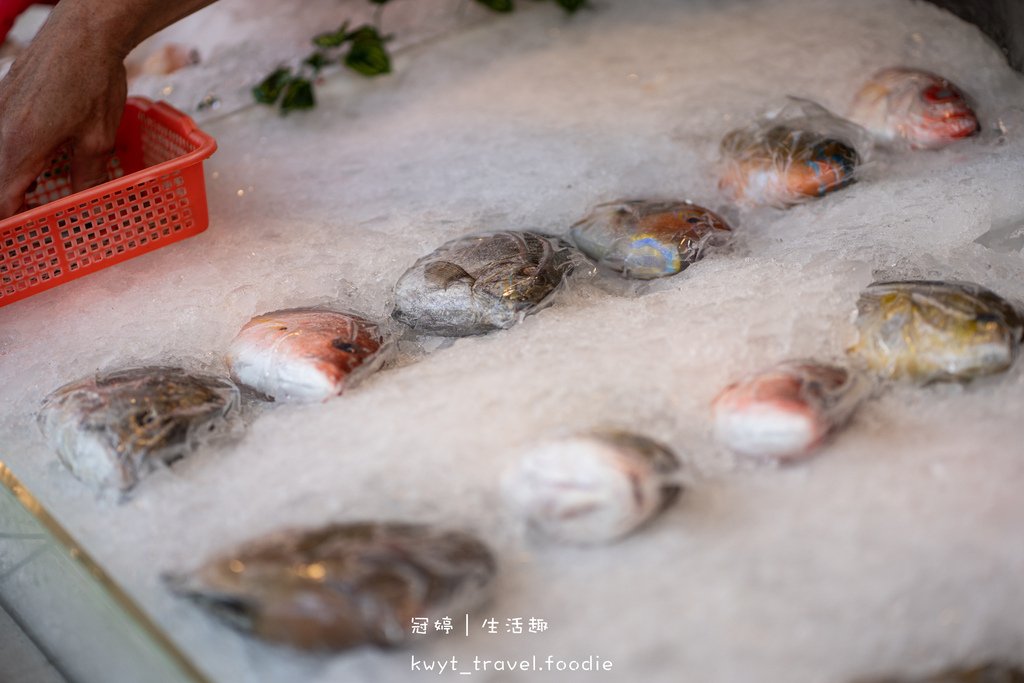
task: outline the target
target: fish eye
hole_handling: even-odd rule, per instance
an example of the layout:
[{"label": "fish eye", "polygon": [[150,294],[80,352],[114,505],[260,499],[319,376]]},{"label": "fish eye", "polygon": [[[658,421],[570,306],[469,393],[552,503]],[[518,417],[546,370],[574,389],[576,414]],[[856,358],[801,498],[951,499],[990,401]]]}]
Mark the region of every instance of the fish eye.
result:
[{"label": "fish eye", "polygon": [[983,313],[976,316],[975,320],[979,323],[988,323],[999,322],[1000,318],[997,315],[989,313]]},{"label": "fish eye", "polygon": [[934,85],[924,90],[923,94],[926,99],[933,102],[947,102],[956,99],[956,94],[948,87],[941,85]]},{"label": "fish eye", "polygon": [[336,339],[331,342],[331,344],[334,348],[347,353],[353,353],[358,351],[361,349],[357,345],[347,342],[342,339]]},{"label": "fish eye", "polygon": [[700,222],[700,219],[697,217],[691,217],[687,219],[687,222],[691,224],[695,224]]}]

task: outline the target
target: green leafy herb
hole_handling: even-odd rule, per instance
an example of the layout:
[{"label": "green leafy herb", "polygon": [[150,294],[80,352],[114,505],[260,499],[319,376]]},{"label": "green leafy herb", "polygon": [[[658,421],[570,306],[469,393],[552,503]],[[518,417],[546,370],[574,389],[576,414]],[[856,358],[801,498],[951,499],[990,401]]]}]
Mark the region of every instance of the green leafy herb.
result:
[{"label": "green leafy herb", "polygon": [[390,58],[384,44],[387,38],[381,36],[375,27],[364,25],[350,34],[351,47],[345,57],[344,63],[350,68],[366,76],[375,76],[390,73],[391,69]]},{"label": "green leafy herb", "polygon": [[345,21],[336,31],[322,33],[313,37],[312,41],[315,46],[321,48],[328,48],[339,47],[345,43],[350,37],[348,30],[349,22]]},{"label": "green leafy herb", "polygon": [[[346,21],[336,30],[318,34],[311,39],[317,49],[303,60],[297,71],[287,66],[280,66],[252,89],[253,98],[259,103],[271,105],[278,103],[282,114],[316,107],[314,80],[326,66],[339,61],[338,54],[345,45],[349,46],[342,62],[349,68],[367,77],[391,73],[391,60],[385,44],[391,38],[380,34],[380,22],[382,10],[390,0],[368,0],[375,8],[374,25],[364,25],[349,31],[350,22]],[[515,10],[515,0],[474,0],[478,3],[496,12],[507,13]],[[565,12],[572,14],[588,4],[588,0],[554,0]]]},{"label": "green leafy herb", "polygon": [[494,11],[505,13],[512,12],[514,9],[514,4],[513,0],[475,0],[479,3]]},{"label": "green leafy herb", "polygon": [[285,86],[292,77],[292,70],[288,67],[279,67],[265,78],[261,83],[252,89],[253,96],[257,102],[264,104],[274,104],[280,97]]},{"label": "green leafy herb", "polygon": [[320,51],[316,51],[307,57],[302,63],[312,68],[314,74],[318,74],[322,70],[324,66],[331,62],[330,58],[325,53]]},{"label": "green leafy herb", "polygon": [[308,79],[300,77],[296,77],[289,80],[285,87],[281,103],[281,110],[282,114],[286,114],[292,111],[311,109],[315,107],[316,102],[312,84]]}]

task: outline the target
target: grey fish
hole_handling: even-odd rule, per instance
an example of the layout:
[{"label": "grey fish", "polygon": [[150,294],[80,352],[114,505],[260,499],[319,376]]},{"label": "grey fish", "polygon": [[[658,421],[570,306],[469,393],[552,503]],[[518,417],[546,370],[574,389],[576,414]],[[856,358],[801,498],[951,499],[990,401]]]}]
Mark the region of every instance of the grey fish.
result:
[{"label": "grey fish", "polygon": [[455,337],[481,334],[510,327],[526,315],[533,313],[549,304],[552,296],[575,266],[577,255],[574,249],[564,241],[531,232],[497,232],[464,237],[448,242],[432,253],[418,260],[399,280],[395,288],[394,318],[421,333]]},{"label": "grey fish", "polygon": [[111,372],[86,378],[59,388],[46,398],[38,415],[38,423],[49,444],[75,477],[96,489],[112,489],[127,493],[143,477],[161,464],[168,464],[187,455],[197,446],[201,438],[221,430],[238,407],[239,391],[231,382],[218,378],[191,374],[174,367],[140,367]]},{"label": "grey fish", "polygon": [[164,577],[172,591],[192,600],[228,625],[268,641],[306,650],[340,650],[367,644],[388,647],[401,645],[410,637],[412,619],[458,618],[487,599],[497,568],[490,550],[475,537],[462,532],[439,530],[419,524],[367,523],[334,524],[315,530],[287,530],[258,539],[203,564],[191,573]]}]

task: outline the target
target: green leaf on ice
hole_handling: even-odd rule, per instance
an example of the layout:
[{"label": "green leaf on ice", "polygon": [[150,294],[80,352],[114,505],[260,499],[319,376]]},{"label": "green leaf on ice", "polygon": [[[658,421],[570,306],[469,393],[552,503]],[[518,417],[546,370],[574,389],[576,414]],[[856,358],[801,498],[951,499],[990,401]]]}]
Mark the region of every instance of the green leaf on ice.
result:
[{"label": "green leaf on ice", "polygon": [[324,53],[320,51],[316,51],[307,57],[302,63],[312,68],[314,74],[318,74],[323,68],[327,64],[331,62],[331,59]]},{"label": "green leaf on ice", "polygon": [[273,104],[279,99],[284,88],[292,76],[292,70],[288,67],[279,67],[265,78],[261,83],[252,89],[253,96],[256,101],[263,104]]},{"label": "green leaf on ice", "polygon": [[309,80],[301,77],[296,77],[289,80],[285,87],[280,107],[282,114],[287,114],[293,111],[313,109],[316,105],[316,102],[312,84]]},{"label": "green leaf on ice", "polygon": [[315,46],[321,48],[329,48],[338,47],[344,44],[350,37],[348,30],[349,22],[345,21],[336,31],[327,32],[319,34],[313,37],[312,41]]},{"label": "green leaf on ice", "polygon": [[375,27],[365,25],[350,33],[351,46],[345,57],[345,65],[365,76],[375,76],[390,73],[391,69],[390,58],[384,44],[387,38],[381,36]]}]

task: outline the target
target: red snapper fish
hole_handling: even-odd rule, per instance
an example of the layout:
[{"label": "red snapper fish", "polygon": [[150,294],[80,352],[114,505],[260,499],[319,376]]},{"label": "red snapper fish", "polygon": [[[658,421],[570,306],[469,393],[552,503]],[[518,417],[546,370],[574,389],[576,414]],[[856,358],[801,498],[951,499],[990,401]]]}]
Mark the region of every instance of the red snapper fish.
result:
[{"label": "red snapper fish", "polygon": [[325,400],[340,394],[353,383],[354,375],[372,372],[381,364],[384,341],[377,325],[353,314],[312,308],[275,311],[255,317],[244,326],[230,345],[227,359],[233,376],[241,383],[279,401],[305,402]]},{"label": "red snapper fish", "polygon": [[809,360],[784,362],[734,383],[725,389],[712,403],[716,439],[738,454],[760,460],[788,462],[802,459],[810,455],[835,429],[844,424],[868,392],[869,384],[862,375],[842,367]]},{"label": "red snapper fish", "polygon": [[891,143],[902,143],[914,149],[937,149],[963,138],[976,134],[980,129],[979,121],[966,96],[957,86],[941,76],[925,71],[906,68],[887,68],[876,73],[857,93],[850,110],[850,118],[866,128],[879,139]]}]

